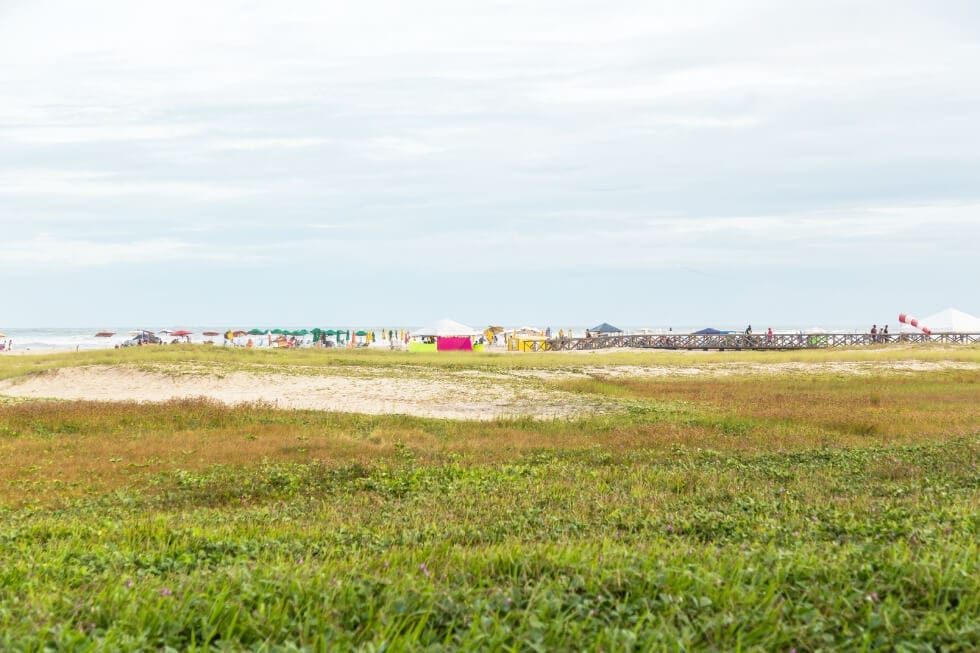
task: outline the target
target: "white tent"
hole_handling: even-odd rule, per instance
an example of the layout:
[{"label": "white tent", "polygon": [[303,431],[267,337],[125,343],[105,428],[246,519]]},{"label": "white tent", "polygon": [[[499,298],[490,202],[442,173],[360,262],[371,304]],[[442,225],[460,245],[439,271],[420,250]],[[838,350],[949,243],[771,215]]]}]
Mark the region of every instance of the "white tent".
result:
[{"label": "white tent", "polygon": [[449,319],[441,319],[431,324],[411,332],[409,336],[416,337],[453,337],[482,336],[482,332],[460,323]]},{"label": "white tent", "polygon": [[[980,333],[980,318],[976,317],[953,308],[948,308],[938,313],[918,320],[919,326],[928,328],[932,333]],[[914,331],[918,329],[908,329]]]}]

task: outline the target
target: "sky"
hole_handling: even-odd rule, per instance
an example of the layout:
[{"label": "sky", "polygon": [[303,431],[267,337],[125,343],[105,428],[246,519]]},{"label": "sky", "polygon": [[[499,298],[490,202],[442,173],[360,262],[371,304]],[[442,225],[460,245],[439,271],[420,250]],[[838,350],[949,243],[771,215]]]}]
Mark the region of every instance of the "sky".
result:
[{"label": "sky", "polygon": [[0,326],[423,324],[445,316],[473,324],[589,325],[603,321],[629,325],[865,325],[895,322],[899,311],[924,316],[950,306],[980,314],[980,4],[973,0],[733,1],[446,0],[330,2],[0,0]]}]

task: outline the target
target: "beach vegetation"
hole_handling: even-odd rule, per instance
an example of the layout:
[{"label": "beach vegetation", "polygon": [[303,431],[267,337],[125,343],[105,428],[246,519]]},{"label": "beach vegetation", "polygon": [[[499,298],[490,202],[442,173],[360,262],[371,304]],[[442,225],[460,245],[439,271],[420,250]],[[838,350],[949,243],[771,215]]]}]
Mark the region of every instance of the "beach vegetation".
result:
[{"label": "beach vegetation", "polygon": [[[267,404],[227,406],[203,399],[156,403],[12,401],[0,405],[0,649],[228,649],[785,650],[978,650],[980,635],[980,371],[969,368],[810,374],[801,372],[649,377],[619,374],[611,366],[574,375],[530,376],[528,381],[618,408],[568,419],[500,418],[483,422],[279,409]],[[109,357],[98,364],[140,364],[134,359]],[[387,365],[371,354],[362,366]]]}]

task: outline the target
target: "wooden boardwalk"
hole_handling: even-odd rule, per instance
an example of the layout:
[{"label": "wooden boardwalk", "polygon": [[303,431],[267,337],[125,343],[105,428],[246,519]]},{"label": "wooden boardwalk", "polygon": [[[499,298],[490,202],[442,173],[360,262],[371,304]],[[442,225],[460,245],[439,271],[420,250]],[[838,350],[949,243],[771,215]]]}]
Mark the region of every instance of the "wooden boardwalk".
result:
[{"label": "wooden boardwalk", "polygon": [[894,334],[873,336],[865,333],[787,334],[775,334],[770,338],[765,334],[752,334],[733,333],[716,335],[678,334],[652,335],[648,334],[628,335],[606,335],[587,338],[570,338],[535,341],[527,341],[523,351],[583,351],[613,348],[640,348],[674,350],[791,350],[845,347],[851,348],[895,344],[933,343],[938,344],[980,344],[980,333]]}]

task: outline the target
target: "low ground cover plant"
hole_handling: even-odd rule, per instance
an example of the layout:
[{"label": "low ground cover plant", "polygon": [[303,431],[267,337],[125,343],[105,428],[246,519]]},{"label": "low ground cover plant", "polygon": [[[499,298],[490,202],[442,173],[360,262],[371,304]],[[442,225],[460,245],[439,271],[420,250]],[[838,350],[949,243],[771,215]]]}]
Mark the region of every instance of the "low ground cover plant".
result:
[{"label": "low ground cover plant", "polygon": [[617,402],[621,410],[576,420],[542,421],[516,418],[485,423],[279,410],[266,406],[226,407],[199,400],[146,405],[79,402],[10,402],[0,404],[0,644],[3,650],[70,649],[252,649],[761,650],[976,650],[980,645],[980,375],[968,369],[895,374],[663,379],[604,376],[554,381],[555,387]]}]

